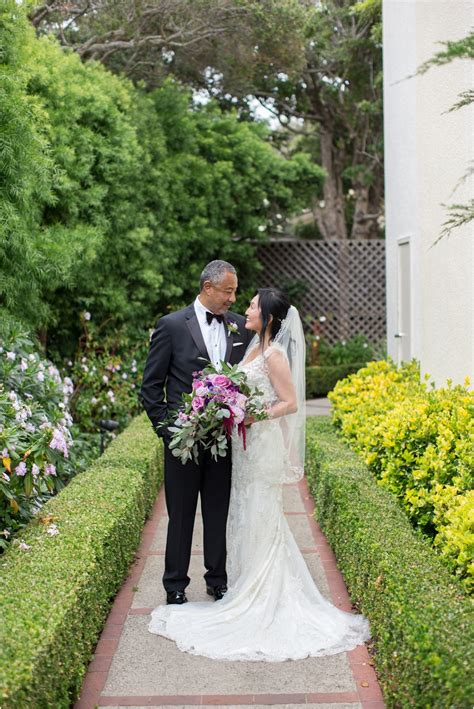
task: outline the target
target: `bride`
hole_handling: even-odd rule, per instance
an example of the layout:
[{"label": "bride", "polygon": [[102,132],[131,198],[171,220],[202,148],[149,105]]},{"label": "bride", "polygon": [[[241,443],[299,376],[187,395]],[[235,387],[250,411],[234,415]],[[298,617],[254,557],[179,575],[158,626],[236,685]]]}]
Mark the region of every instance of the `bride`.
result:
[{"label": "bride", "polygon": [[246,328],[256,332],[239,367],[247,374],[249,385],[261,391],[268,418],[257,422],[248,419],[247,450],[236,433],[232,440],[232,485],[227,529],[228,549],[228,591],[222,599],[212,604],[206,602],[161,606],[152,611],[148,631],[173,640],[181,650],[214,659],[252,661],[281,661],[333,654],[349,650],[370,638],[369,624],[365,617],[340,610],[323,597],[312,578],[283,514],[282,485],[298,481],[303,476],[305,421],[305,344],[301,322],[297,309],[291,305],[283,293],[275,289],[260,289],[246,311]]}]

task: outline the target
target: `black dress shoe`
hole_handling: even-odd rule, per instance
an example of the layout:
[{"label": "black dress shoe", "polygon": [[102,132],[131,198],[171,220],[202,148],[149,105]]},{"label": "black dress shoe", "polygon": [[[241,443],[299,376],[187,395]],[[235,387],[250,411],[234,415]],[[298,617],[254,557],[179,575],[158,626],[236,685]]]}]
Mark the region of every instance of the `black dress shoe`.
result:
[{"label": "black dress shoe", "polygon": [[167,593],[167,604],[182,604],[187,602],[187,598],[184,591],[172,591]]},{"label": "black dress shoe", "polygon": [[227,590],[227,585],[223,584],[225,585],[219,585],[214,587],[208,586],[207,587],[207,594],[213,596],[215,600],[219,600],[223,598],[228,589]]}]

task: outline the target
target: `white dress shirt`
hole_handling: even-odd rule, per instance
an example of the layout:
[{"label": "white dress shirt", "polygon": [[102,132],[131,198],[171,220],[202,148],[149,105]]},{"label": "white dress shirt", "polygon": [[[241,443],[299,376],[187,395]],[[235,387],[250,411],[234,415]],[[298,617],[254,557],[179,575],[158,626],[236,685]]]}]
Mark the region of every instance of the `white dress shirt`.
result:
[{"label": "white dress shirt", "polygon": [[207,310],[203,305],[197,296],[194,303],[195,310],[202,334],[211,362],[216,366],[220,365],[220,361],[225,359],[227,343],[227,330],[225,322],[220,323],[214,318],[209,325],[207,321],[206,314]]}]

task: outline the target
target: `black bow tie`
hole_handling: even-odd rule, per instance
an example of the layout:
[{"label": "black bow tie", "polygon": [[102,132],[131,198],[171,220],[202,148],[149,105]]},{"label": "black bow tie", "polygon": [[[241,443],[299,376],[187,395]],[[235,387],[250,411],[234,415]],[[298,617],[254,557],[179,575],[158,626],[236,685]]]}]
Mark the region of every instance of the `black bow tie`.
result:
[{"label": "black bow tie", "polygon": [[207,322],[210,326],[214,317],[217,321],[217,322],[221,323],[225,320],[224,319],[223,315],[215,314],[208,311],[206,311],[206,316]]}]

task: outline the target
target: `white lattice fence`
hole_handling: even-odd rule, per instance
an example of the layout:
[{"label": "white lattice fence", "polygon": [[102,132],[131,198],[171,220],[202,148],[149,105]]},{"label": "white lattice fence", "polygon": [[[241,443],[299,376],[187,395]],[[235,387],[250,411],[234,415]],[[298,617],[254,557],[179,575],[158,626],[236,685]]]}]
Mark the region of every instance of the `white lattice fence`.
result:
[{"label": "white lattice fence", "polygon": [[380,342],[386,335],[385,292],[385,242],[381,240],[348,240],[314,241],[287,239],[269,242],[258,249],[258,257],[263,266],[263,272],[259,278],[261,285],[278,287],[287,284],[304,283],[309,291],[301,299],[302,314],[316,316],[325,315],[324,334],[330,342],[349,338],[358,333],[364,333],[371,342]]}]

